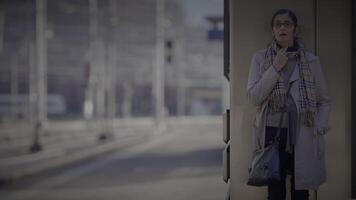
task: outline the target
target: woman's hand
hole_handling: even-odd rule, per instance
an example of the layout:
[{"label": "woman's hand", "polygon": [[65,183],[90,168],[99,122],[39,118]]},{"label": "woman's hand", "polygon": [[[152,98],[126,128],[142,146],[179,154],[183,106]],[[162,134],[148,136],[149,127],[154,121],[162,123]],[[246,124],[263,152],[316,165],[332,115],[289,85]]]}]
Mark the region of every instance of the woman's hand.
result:
[{"label": "woman's hand", "polygon": [[287,54],[286,52],[287,48],[281,48],[277,53],[277,54],[273,62],[273,66],[275,67],[278,72],[282,70],[286,64],[288,60]]}]

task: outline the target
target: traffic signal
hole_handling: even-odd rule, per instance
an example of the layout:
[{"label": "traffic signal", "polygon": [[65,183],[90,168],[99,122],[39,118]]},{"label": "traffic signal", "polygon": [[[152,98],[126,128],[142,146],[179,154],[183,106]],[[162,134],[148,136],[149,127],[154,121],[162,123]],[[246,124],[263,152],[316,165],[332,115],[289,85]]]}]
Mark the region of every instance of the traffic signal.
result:
[{"label": "traffic signal", "polygon": [[166,63],[171,64],[173,61],[173,41],[171,39],[167,39],[165,42],[165,57]]}]

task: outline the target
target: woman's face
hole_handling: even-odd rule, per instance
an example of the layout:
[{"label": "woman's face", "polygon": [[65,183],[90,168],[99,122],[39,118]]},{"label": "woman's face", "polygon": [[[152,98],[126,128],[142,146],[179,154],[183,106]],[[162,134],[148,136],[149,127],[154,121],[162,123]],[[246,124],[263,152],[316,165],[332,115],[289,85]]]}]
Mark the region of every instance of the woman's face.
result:
[{"label": "woman's face", "polygon": [[282,46],[283,47],[293,46],[295,31],[295,26],[292,20],[289,16],[288,14],[280,14],[276,16],[273,22],[273,34],[278,44]]}]

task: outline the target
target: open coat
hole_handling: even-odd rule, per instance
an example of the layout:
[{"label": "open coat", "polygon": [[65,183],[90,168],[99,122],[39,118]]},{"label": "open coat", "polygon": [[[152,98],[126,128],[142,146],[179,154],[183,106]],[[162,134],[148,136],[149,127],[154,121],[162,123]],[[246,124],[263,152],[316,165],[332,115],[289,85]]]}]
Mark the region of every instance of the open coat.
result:
[{"label": "open coat", "polygon": [[[310,69],[315,81],[316,94],[317,100],[317,113],[315,117],[315,127],[307,127],[298,120],[295,149],[295,187],[297,190],[306,189],[318,189],[319,186],[326,181],[325,156],[325,144],[324,137],[326,132],[321,130],[328,130],[329,126],[328,120],[330,109],[330,100],[326,83],[318,57],[309,52],[306,52],[306,58],[309,64]],[[280,75],[273,67],[269,67],[266,71],[263,66],[266,49],[255,52],[252,59],[247,87],[247,93],[249,101],[257,107],[257,112],[254,124],[255,149],[260,149],[264,147],[265,137],[267,103],[266,99],[272,90]],[[300,119],[299,88],[299,83],[300,79],[298,66],[295,66],[294,70],[290,78],[289,82],[291,86],[290,92],[298,110],[298,119]]]}]

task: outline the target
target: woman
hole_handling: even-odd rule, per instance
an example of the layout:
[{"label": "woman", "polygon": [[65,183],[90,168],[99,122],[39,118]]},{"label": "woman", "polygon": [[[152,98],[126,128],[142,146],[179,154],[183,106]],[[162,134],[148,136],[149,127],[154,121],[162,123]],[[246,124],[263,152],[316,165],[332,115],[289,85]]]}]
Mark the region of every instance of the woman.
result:
[{"label": "woman", "polygon": [[[320,185],[326,181],[326,176],[324,150],[324,136],[329,128],[328,122],[330,107],[330,101],[319,58],[304,49],[297,37],[298,21],[296,16],[291,10],[281,9],[274,14],[271,21],[273,40],[267,48],[256,52],[252,59],[248,81],[247,91],[249,101],[258,107],[254,126],[256,150],[268,146],[272,141],[281,123],[281,129],[279,146],[281,177],[281,182],[268,184],[268,200],[278,200],[286,198],[286,176],[291,174],[291,199],[302,200],[310,198],[308,190],[317,190]],[[284,118],[280,121],[282,112]]]}]

